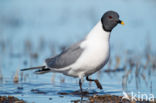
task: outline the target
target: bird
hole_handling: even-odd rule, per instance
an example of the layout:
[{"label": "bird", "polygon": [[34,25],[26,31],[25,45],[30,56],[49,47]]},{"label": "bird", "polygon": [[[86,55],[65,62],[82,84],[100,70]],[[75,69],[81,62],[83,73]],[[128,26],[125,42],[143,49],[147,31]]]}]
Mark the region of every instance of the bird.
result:
[{"label": "bird", "polygon": [[75,78],[79,78],[79,82],[80,92],[83,93],[82,84],[84,80],[85,76],[87,81],[92,81],[96,83],[97,88],[102,89],[102,85],[101,84],[97,79],[93,79],[89,78],[89,76],[95,73],[104,67],[107,63],[110,57],[110,40],[111,30],[112,32],[113,28],[117,26],[117,24],[121,24],[124,25],[124,22],[119,19],[119,14],[115,11],[114,11],[111,10],[104,13],[99,21],[88,34],[84,39],[79,41],[79,42],[73,44],[64,50],[59,54],[55,56],[45,59],[44,65],[40,66],[27,68],[21,69],[21,71],[32,70],[37,70],[33,73],[40,74],[42,74],[50,72],[54,72],[61,73],[65,75],[70,76]]}]

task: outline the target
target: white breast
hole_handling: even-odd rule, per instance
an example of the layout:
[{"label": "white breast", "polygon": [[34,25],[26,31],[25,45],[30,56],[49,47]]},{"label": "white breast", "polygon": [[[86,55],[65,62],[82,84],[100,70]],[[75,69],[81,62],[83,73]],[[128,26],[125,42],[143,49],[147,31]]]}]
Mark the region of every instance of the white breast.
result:
[{"label": "white breast", "polygon": [[73,74],[78,75],[83,73],[84,75],[88,75],[92,74],[102,68],[100,67],[102,66],[108,61],[109,55],[109,42],[110,32],[106,32],[102,29],[102,25],[100,21],[92,30],[88,35],[86,38],[86,39],[83,43],[82,41],[81,47],[85,49],[85,50],[78,60],[76,62],[73,66],[72,64],[72,68],[69,72],[69,74]]}]

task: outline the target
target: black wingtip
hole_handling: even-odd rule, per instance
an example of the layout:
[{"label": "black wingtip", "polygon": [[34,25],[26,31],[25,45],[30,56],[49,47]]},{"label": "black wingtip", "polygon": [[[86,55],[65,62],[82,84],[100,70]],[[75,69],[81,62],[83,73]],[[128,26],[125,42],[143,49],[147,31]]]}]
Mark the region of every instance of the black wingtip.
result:
[{"label": "black wingtip", "polygon": [[26,71],[26,69],[20,69],[20,71]]},{"label": "black wingtip", "polygon": [[25,71],[30,70],[43,68],[44,70],[45,66],[39,66],[37,67],[32,67],[28,68],[20,69],[20,71]]},{"label": "black wingtip", "polygon": [[30,68],[23,68],[25,69],[20,69],[20,71],[24,71],[31,70]]},{"label": "black wingtip", "polygon": [[45,69],[38,70],[33,73],[37,74],[42,74],[50,72],[51,69],[47,68]]}]

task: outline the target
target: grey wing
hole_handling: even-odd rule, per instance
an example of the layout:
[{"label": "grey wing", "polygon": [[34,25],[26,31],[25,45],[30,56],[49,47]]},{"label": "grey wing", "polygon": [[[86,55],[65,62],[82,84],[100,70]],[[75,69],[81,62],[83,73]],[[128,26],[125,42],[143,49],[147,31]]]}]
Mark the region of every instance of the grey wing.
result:
[{"label": "grey wing", "polygon": [[60,54],[52,58],[47,58],[45,61],[46,65],[50,68],[57,68],[57,69],[65,67],[70,65],[74,63],[75,61],[76,63],[76,61],[81,55],[84,50],[82,50],[84,49],[80,47],[80,45],[82,41],[79,42],[73,45],[69,48],[65,50]]}]

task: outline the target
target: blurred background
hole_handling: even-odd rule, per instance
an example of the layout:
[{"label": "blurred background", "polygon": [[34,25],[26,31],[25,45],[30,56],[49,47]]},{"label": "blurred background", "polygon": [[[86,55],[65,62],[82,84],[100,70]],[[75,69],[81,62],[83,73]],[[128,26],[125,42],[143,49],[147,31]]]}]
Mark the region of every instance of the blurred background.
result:
[{"label": "blurred background", "polygon": [[[61,92],[71,92],[79,89],[78,80],[73,78],[64,76],[65,75],[51,73],[39,76],[35,75],[31,72],[27,72],[23,73],[19,72],[19,69],[32,66],[41,65],[43,64],[45,58],[53,56],[59,53],[71,44],[83,39],[87,34],[101,18],[104,13],[109,10],[113,10],[119,13],[120,19],[126,22],[124,26],[119,25],[112,31],[111,38],[111,57],[108,64],[99,72],[91,76],[94,78],[98,78],[102,83],[104,89],[101,91],[97,89],[94,83],[85,82],[84,89],[93,93],[98,92],[98,94],[109,94],[122,95],[122,91],[131,92],[138,92],[150,94],[151,93],[156,96],[156,71],[155,73],[156,65],[156,25],[156,0],[120,0],[116,1],[112,0],[98,0],[94,1],[88,0],[83,1],[83,0],[33,0],[0,0],[0,95],[12,95],[23,99],[27,101],[39,103],[45,101],[61,102],[63,100],[66,102],[79,98],[79,96],[62,96]],[[43,97],[38,99],[37,97]]]}]

